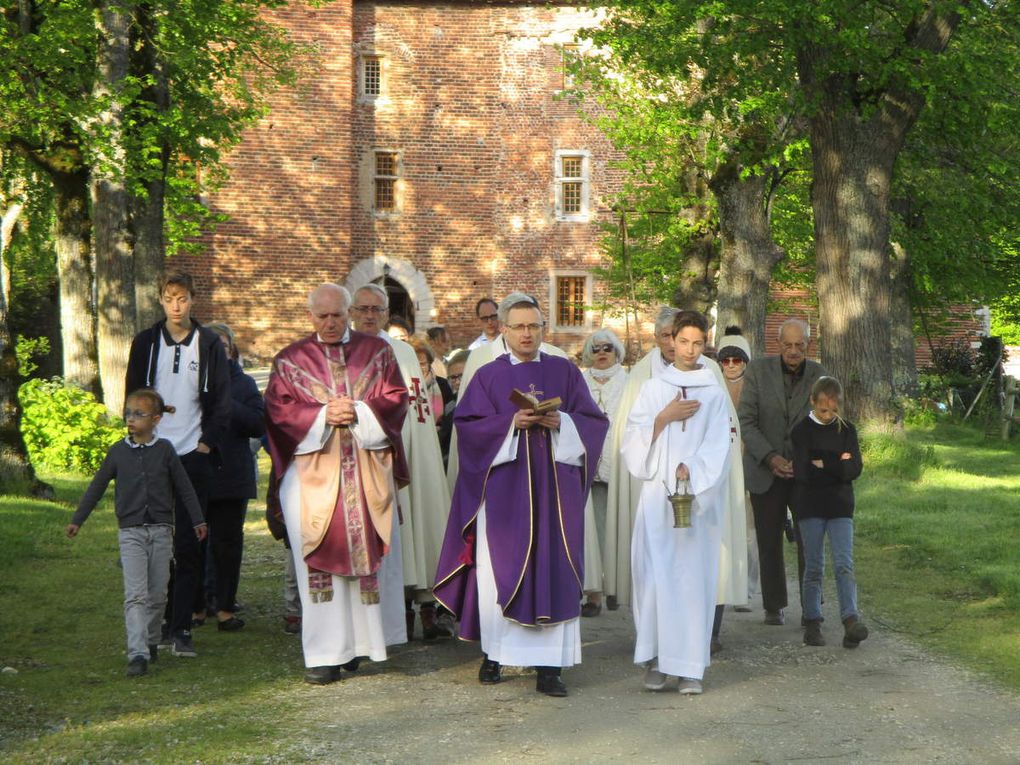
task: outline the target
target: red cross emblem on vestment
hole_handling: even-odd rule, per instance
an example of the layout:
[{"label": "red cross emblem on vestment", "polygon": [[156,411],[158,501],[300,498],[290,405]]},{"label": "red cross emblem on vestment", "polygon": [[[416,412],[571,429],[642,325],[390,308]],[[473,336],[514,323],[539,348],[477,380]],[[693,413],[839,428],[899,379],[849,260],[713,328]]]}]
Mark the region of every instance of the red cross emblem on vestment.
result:
[{"label": "red cross emblem on vestment", "polygon": [[426,417],[431,417],[428,398],[423,393],[421,385],[421,379],[416,377],[412,377],[409,389],[410,397],[410,402],[417,412],[418,422],[423,424],[427,421]]}]

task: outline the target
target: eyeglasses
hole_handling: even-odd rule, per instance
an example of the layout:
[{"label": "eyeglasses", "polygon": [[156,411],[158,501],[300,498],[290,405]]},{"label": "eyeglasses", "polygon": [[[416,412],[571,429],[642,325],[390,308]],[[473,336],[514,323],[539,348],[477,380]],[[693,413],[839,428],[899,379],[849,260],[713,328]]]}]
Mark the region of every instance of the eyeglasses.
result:
[{"label": "eyeglasses", "polygon": [[135,410],[125,409],[123,415],[125,420],[134,418],[137,419],[144,419],[152,417],[152,413],[141,410]]},{"label": "eyeglasses", "polygon": [[603,345],[592,345],[592,353],[607,353],[615,351],[614,347],[610,344]]},{"label": "eyeglasses", "polygon": [[526,330],[532,333],[536,333],[543,329],[544,324],[538,323],[531,323],[527,324],[521,324],[507,325],[507,329],[516,332],[522,332]]},{"label": "eyeglasses", "polygon": [[479,319],[484,322],[495,321],[498,319],[498,314],[489,314],[491,315],[479,316]]},{"label": "eyeglasses", "polygon": [[734,366],[745,363],[741,358],[734,356],[731,356],[719,359],[719,364],[725,366]]},{"label": "eyeglasses", "polygon": [[351,310],[362,314],[371,313],[381,314],[387,311],[387,309],[381,306],[353,306]]}]

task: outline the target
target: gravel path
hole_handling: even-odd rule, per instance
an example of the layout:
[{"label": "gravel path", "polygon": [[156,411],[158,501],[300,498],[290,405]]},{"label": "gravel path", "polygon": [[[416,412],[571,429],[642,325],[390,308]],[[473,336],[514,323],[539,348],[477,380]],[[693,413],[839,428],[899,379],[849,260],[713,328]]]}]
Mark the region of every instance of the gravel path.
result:
[{"label": "gravel path", "polygon": [[419,640],[394,649],[385,665],[365,664],[356,676],[323,688],[296,685],[292,699],[299,711],[292,730],[279,733],[294,743],[287,760],[313,762],[477,763],[522,761],[684,763],[1020,763],[1020,697],[938,659],[904,639],[872,625],[872,636],[854,652],[841,648],[837,615],[826,613],[826,648],[803,647],[798,614],[789,609],[787,627],[763,626],[760,605],[751,613],[726,612],[723,628],[724,648],[706,674],[705,694],[697,698],[643,690],[640,669],[632,665],[632,623],[627,609],[583,620],[584,663],[563,673],[572,695],[562,700],[536,695],[532,670],[507,670],[502,685],[485,687],[477,684],[478,646],[451,641],[426,645]]}]

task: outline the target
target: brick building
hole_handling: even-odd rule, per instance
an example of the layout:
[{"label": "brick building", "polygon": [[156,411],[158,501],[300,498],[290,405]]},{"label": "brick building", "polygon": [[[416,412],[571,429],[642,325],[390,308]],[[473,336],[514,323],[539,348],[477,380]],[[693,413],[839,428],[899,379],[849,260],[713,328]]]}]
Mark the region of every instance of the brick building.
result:
[{"label": "brick building", "polygon": [[[575,103],[560,94],[567,84],[562,57],[570,54],[575,32],[596,22],[593,13],[573,4],[491,0],[430,1],[339,0],[314,8],[291,3],[275,13],[297,41],[315,49],[313,72],[297,88],[277,94],[269,115],[249,131],[230,159],[231,181],[210,200],[214,211],[230,218],[208,237],[206,254],[181,259],[200,280],[199,316],[227,321],[235,328],[245,357],[266,359],[308,328],[303,297],[317,282],[338,281],[353,289],[372,281],[387,286],[394,312],[408,317],[419,332],[438,323],[447,327],[456,343],[465,345],[480,332],[473,310],[477,299],[520,289],[539,296],[551,324],[548,340],[574,352],[603,317],[584,307],[598,304],[598,286],[591,272],[600,260],[601,226],[613,218],[608,204],[623,178],[612,166],[618,155],[603,135],[579,116]],[[789,314],[817,317],[809,295],[777,292],[780,308],[768,319],[773,326]]]},{"label": "brick building", "polygon": [[387,285],[395,312],[408,316],[419,330],[442,323],[459,343],[470,342],[480,331],[473,311],[476,299],[522,289],[540,297],[552,323],[551,342],[577,349],[592,327],[591,306],[596,287],[590,270],[599,262],[600,221],[610,214],[606,200],[620,184],[620,175],[609,167],[616,154],[604,136],[578,116],[575,104],[559,95],[565,84],[563,57],[577,30],[592,23],[593,15],[572,5],[511,2],[357,2],[338,0],[315,9],[292,4],[278,13],[298,41],[313,45],[317,52],[316,73],[295,90],[278,95],[269,116],[252,130],[231,157],[232,181],[211,200],[215,211],[231,216],[209,239],[209,252],[187,263],[202,282],[203,315],[215,315],[237,327],[245,354],[265,358],[307,328],[302,299],[313,284],[334,279],[353,289],[371,281]]}]

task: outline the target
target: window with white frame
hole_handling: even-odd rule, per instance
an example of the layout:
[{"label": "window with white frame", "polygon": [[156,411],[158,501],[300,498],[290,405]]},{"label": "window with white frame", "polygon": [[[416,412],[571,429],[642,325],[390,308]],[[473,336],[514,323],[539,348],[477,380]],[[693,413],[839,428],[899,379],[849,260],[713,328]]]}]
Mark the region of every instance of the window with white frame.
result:
[{"label": "window with white frame", "polygon": [[590,156],[588,152],[575,150],[561,150],[556,152],[555,164],[556,180],[556,218],[566,221],[587,221],[589,216],[589,174]]},{"label": "window with white frame", "polygon": [[398,211],[397,182],[400,177],[400,160],[398,152],[377,150],[374,154],[373,183],[373,210],[378,213],[394,213]]},{"label": "window with white frame", "polygon": [[551,319],[554,331],[587,331],[590,327],[590,313],[588,309],[592,299],[592,278],[590,274],[572,271],[570,272],[552,272],[550,282],[550,293]]},{"label": "window with white frame", "polygon": [[358,74],[359,90],[359,96],[367,100],[373,100],[383,95],[383,56],[371,54],[361,56]]}]

